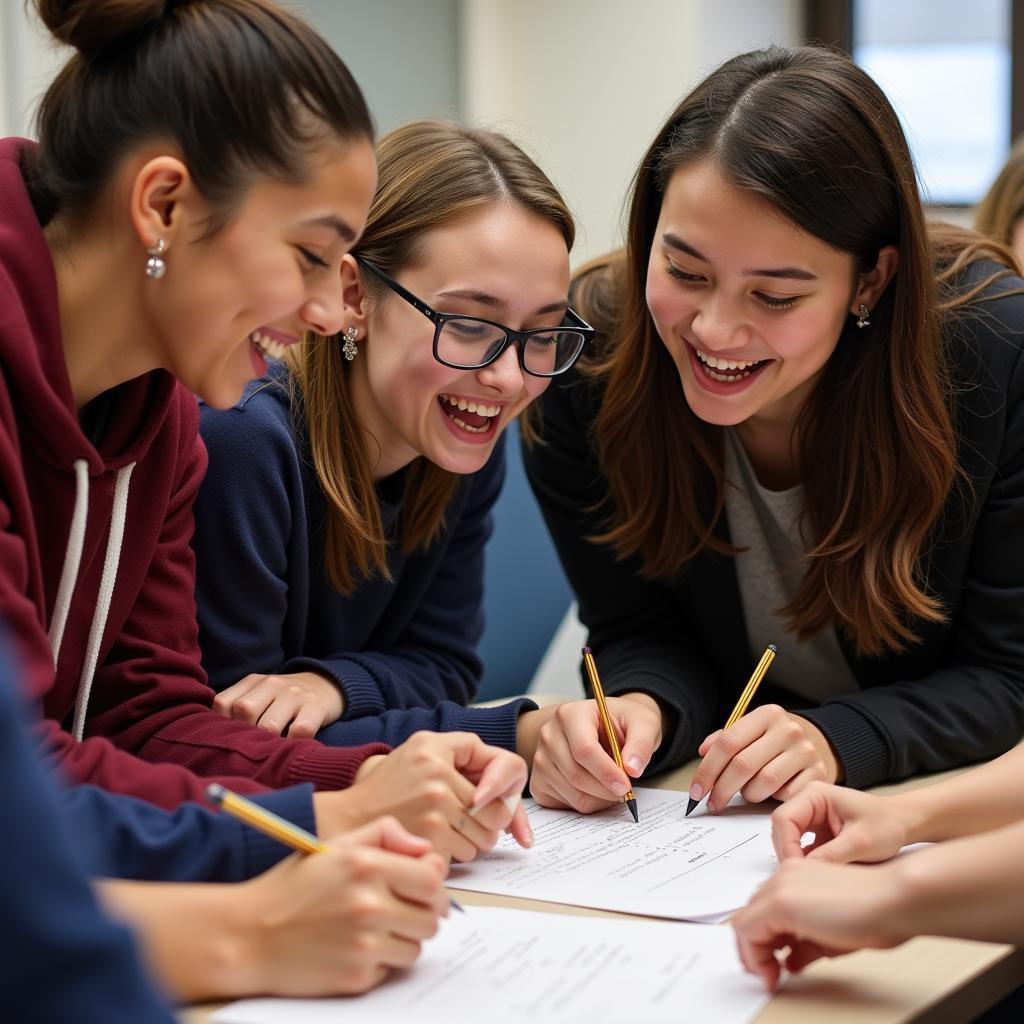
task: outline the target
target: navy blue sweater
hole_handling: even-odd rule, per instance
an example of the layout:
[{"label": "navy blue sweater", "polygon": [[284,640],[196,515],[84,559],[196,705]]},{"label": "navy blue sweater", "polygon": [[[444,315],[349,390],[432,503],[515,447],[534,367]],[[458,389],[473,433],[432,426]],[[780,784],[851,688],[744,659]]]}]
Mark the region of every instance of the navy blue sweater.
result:
[{"label": "navy blue sweater", "polygon": [[[465,708],[477,691],[482,666],[475,650],[483,628],[484,547],[491,531],[491,512],[504,480],[504,437],[483,469],[460,479],[439,538],[426,550],[405,554],[396,543],[389,550],[390,583],[377,577],[363,581],[349,597],[333,589],[323,567],[322,529],[327,507],[307,451],[307,439],[293,422],[286,378],[279,368],[268,378],[249,386],[238,405],[228,411],[201,407],[201,430],[209,452],[209,469],[196,503],[197,599],[203,660],[212,686],[220,691],[249,674],[289,673],[312,670],[334,680],[345,693],[343,719],[320,732],[321,741],[343,747],[377,740],[395,746],[420,729],[473,731],[490,743],[514,750],[517,717],[532,702],[520,700],[492,709]],[[377,485],[384,527],[392,531],[399,517],[404,473],[400,472]]]},{"label": "navy blue sweater", "polygon": [[129,933],[102,916],[87,878],[79,844],[68,827],[51,784],[24,735],[19,703],[6,659],[0,660],[0,819],[3,823],[3,839],[0,843],[0,932],[4,937],[0,968],[3,1019],[59,1024],[71,1021],[89,1024],[172,1024],[171,1015],[145,978]]}]

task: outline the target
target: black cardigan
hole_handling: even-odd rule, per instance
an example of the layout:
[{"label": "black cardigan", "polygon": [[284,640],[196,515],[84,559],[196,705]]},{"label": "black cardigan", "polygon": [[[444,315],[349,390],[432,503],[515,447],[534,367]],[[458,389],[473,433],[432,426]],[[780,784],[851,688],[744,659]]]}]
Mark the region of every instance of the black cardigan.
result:
[{"label": "black cardigan", "polygon": [[[758,698],[783,702],[816,725],[830,739],[842,762],[847,786],[862,787],[995,757],[1019,741],[1024,733],[1024,362],[1024,295],[1004,294],[1024,287],[1024,281],[1011,276],[1000,281],[948,331],[946,340],[957,390],[955,413],[960,462],[974,486],[974,502],[951,497],[926,558],[929,588],[948,612],[947,624],[914,624],[923,641],[899,654],[859,658],[840,635],[840,643],[861,690],[800,709],[799,700],[765,685]],[[575,370],[557,379],[541,400],[542,442],[524,450],[528,475],[577,598],[608,694],[639,691],[651,694],[676,714],[647,772],[664,770],[691,758],[703,737],[722,725],[753,667],[733,558],[705,551],[691,559],[676,582],[644,580],[637,557],[617,562],[609,549],[585,540],[607,522],[607,513],[587,513],[605,497],[606,485],[588,437],[601,399],[597,387]],[[729,538],[724,515],[716,533]],[[970,276],[992,270],[983,263]]]}]

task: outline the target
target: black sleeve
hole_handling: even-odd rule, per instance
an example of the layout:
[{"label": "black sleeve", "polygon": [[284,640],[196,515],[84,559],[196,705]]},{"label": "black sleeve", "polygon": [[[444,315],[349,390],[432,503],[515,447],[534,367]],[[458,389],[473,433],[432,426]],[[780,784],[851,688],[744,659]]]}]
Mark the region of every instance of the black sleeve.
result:
[{"label": "black sleeve", "polygon": [[573,371],[553,383],[540,402],[541,441],[524,445],[524,465],[564,568],[577,597],[581,620],[587,628],[604,687],[609,695],[640,691],[652,695],[667,709],[664,740],[647,769],[651,774],[680,764],[694,755],[699,742],[720,723],[718,691],[709,660],[702,653],[702,643],[689,624],[693,621],[675,587],[642,578],[636,558],[619,560],[608,546],[595,544],[587,538],[600,530],[608,516],[607,506],[601,506],[608,489],[587,436],[596,401],[594,385]]}]

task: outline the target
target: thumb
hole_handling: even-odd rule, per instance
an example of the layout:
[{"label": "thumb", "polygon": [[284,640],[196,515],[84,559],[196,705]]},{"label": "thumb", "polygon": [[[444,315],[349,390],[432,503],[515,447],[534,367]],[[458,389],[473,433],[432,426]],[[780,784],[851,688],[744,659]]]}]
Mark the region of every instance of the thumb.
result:
[{"label": "thumb", "polygon": [[836,835],[819,845],[815,844],[807,855],[807,859],[812,859],[827,863],[842,864],[850,863],[859,860],[865,845],[862,838],[858,836],[855,829],[841,829]]},{"label": "thumb", "polygon": [[428,840],[412,834],[394,817],[386,816],[377,819],[343,836],[341,841],[345,844],[357,844],[376,847],[395,853],[413,857],[421,857],[433,848]]},{"label": "thumb", "polygon": [[655,751],[656,736],[658,727],[657,723],[649,723],[645,729],[643,724],[627,721],[625,725],[625,735],[621,750],[623,762],[627,774],[634,778],[639,777],[647,767]]}]

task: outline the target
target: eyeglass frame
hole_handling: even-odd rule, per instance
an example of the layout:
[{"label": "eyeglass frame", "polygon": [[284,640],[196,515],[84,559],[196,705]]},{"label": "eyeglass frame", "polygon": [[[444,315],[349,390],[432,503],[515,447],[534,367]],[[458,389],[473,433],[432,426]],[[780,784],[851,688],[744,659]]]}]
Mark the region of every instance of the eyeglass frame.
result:
[{"label": "eyeglass frame", "polygon": [[[439,363],[452,369],[473,370],[482,369],[496,362],[511,345],[515,344],[520,367],[525,374],[544,379],[550,379],[570,370],[596,332],[575,310],[567,305],[565,317],[571,317],[573,322],[567,327],[561,324],[556,327],[535,328],[524,330],[514,330],[500,323],[485,318],[467,314],[446,313],[434,309],[365,257],[356,254],[358,264],[371,272],[400,297],[430,320],[434,325],[432,348],[433,357]],[[454,364],[441,358],[438,351],[438,342],[444,325],[452,320],[467,320],[482,323],[501,330],[506,338],[495,353],[483,363],[469,366]],[[551,373],[541,373],[531,370],[525,363],[525,342],[532,336],[551,333],[561,329],[581,334],[584,340],[568,365]]]}]

